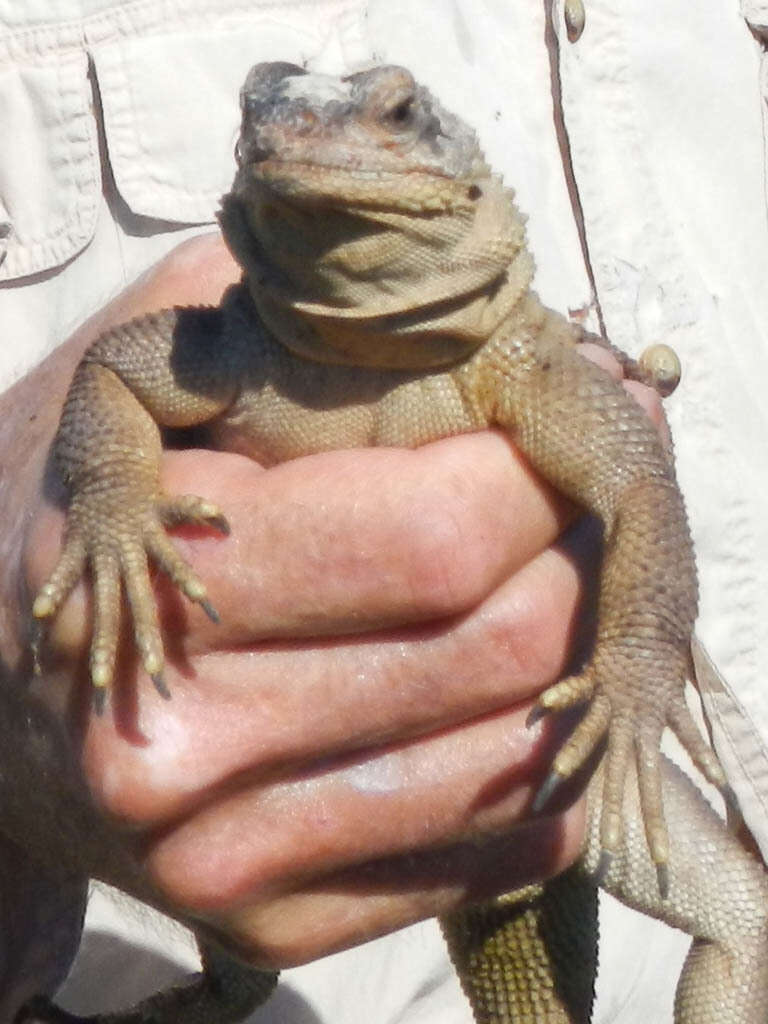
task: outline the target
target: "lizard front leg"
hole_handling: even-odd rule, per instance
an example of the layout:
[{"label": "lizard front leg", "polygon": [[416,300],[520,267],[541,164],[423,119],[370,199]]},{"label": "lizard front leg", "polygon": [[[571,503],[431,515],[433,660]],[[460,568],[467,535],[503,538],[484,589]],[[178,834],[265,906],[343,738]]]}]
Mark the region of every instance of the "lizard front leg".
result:
[{"label": "lizard front leg", "polygon": [[697,609],[697,584],[693,553],[684,507],[669,457],[650,422],[632,399],[603,370],[583,358],[550,329],[545,315],[538,326],[521,327],[506,341],[491,342],[476,368],[475,393],[491,421],[507,428],[538,471],[569,497],[603,520],[605,548],[594,653],[582,671],[546,690],[539,700],[539,712],[587,704],[584,717],[559,752],[533,807],[542,808],[559,781],[573,774],[604,739],[606,748],[600,832],[602,855],[598,873],[604,874],[622,842],[624,788],[629,763],[635,759],[647,838],[662,893],[667,890],[668,837],[663,808],[659,765],[661,736],[665,726],[673,729],[707,778],[727,793],[727,784],[720,765],[693,722],[684,699],[684,685],[690,670],[690,640]]},{"label": "lizard front leg", "polygon": [[173,547],[164,528],[181,522],[206,523],[226,533],[228,526],[219,509],[202,498],[187,496],[175,498],[163,494],[159,487],[160,425],[187,426],[208,421],[230,403],[236,388],[217,340],[222,315],[212,310],[191,310],[144,317],[101,336],[86,354],[72,382],[53,449],[54,460],[71,495],[63,547],[57,565],[35,599],[32,612],[38,621],[54,616],[67,596],[88,569],[93,579],[94,619],[90,668],[97,708],[113,679],[118,641],[121,593],[124,588],[130,604],[136,642],[145,669],[161,694],[168,694],[163,679],[163,647],[149,575],[150,560],[167,573],[188,598],[201,604],[211,617],[216,618],[203,585]]}]

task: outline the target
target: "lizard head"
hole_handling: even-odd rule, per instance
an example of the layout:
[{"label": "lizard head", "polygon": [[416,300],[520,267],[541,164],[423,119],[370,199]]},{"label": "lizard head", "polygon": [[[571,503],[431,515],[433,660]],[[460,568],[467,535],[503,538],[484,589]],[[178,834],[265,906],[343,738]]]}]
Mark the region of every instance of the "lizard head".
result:
[{"label": "lizard head", "polygon": [[232,191],[223,199],[220,220],[229,245],[245,272],[245,279],[262,320],[277,338],[295,351],[317,360],[396,368],[444,365],[467,357],[497,329],[528,286],[533,270],[524,245],[523,222],[508,191],[486,163],[474,132],[445,108],[402,67],[385,66],[343,77],[310,74],[294,64],[262,63],[251,69],[241,92],[242,126],[236,150],[238,168]]},{"label": "lizard head", "polygon": [[[490,176],[474,131],[446,109],[404,67],[384,66],[340,78],[308,73],[294,64],[270,63],[256,65],[249,73],[241,93],[242,126],[237,151],[240,167],[249,167],[254,176],[289,189],[294,175],[305,190],[309,176],[339,184],[344,176],[348,190],[354,191],[355,178],[362,185],[399,176],[401,193],[408,193],[406,178],[426,176],[469,183]],[[390,186],[387,202],[391,206],[394,197]]]}]

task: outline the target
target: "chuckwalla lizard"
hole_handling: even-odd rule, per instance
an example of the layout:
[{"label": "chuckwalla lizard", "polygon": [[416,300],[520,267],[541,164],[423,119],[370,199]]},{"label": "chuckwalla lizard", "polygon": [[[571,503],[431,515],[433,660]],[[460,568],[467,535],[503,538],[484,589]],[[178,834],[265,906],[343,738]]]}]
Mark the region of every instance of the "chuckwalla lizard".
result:
[{"label": "chuckwalla lizard", "polygon": [[[540,474],[603,522],[605,549],[594,651],[585,669],[547,689],[539,699],[542,712],[585,703],[588,710],[555,758],[539,804],[605,740],[605,754],[589,785],[589,823],[581,862],[556,881],[455,913],[442,922],[456,966],[478,1021],[588,1022],[591,1012],[596,941],[595,902],[597,883],[626,903],[694,936],[677,993],[678,1024],[764,1024],[768,1018],[768,887],[764,871],[658,748],[666,726],[675,732],[707,779],[727,792],[724,774],[687,710],[682,689],[694,671],[690,652],[698,589],[691,541],[671,459],[648,420],[621,387],[574,349],[581,332],[531,292],[533,265],[513,195],[488,168],[473,132],[400,67],[382,67],[342,78],[313,75],[292,64],[255,65],[243,88],[237,175],[220,213],[223,231],[245,274],[218,310],[168,310],[107,332],[90,348],[75,374],[55,444],[55,457],[71,493],[63,552],[33,607],[38,620],[53,616],[86,569],[94,577],[96,610],[90,665],[95,693],[104,694],[113,679],[121,582],[130,589],[135,637],[146,671],[163,691],[163,648],[149,579],[145,552],[187,596],[210,610],[203,585],[176,553],[164,527],[185,521],[225,524],[221,513],[203,498],[162,496],[158,491],[159,427],[206,424],[214,445],[273,463],[321,450],[362,445],[416,446],[440,437],[494,425],[507,429]],[[167,992],[130,1014],[101,1018],[110,1022],[239,1020],[269,993],[276,976],[231,962],[217,950],[206,951],[204,976],[185,996]],[[74,1020],[39,1001],[21,1020]],[[625,373],[648,378],[640,366],[625,357]]]}]

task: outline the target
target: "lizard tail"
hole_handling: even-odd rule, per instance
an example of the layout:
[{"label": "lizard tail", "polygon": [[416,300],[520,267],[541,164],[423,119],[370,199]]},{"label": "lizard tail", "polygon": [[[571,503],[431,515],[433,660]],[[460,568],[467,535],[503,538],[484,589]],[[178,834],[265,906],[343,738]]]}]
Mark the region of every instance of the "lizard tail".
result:
[{"label": "lizard tail", "polygon": [[543,885],[530,886],[483,905],[470,906],[441,918],[441,925],[454,964],[478,1024],[497,1024],[502,1021],[535,1020],[544,1024],[588,1024],[591,1018],[597,962],[597,889],[585,874],[574,868]]}]

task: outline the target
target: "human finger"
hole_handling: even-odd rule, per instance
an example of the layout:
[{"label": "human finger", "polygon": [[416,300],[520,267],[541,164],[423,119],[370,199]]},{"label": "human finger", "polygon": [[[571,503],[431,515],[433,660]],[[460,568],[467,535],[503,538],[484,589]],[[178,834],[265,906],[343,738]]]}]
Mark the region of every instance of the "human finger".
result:
[{"label": "human finger", "polygon": [[233,780],[247,776],[253,782],[276,776],[289,777],[309,762],[433,732],[530,699],[563,672],[581,619],[582,576],[579,563],[596,559],[596,542],[585,539],[578,558],[575,545],[545,551],[468,614],[424,626],[328,640],[271,642],[240,650],[214,651],[192,658],[184,671],[171,665],[167,679],[174,697],[168,702],[145,688],[130,705],[133,711],[89,718],[82,755],[95,794],[113,815],[144,827],[173,819],[230,788]]}]

